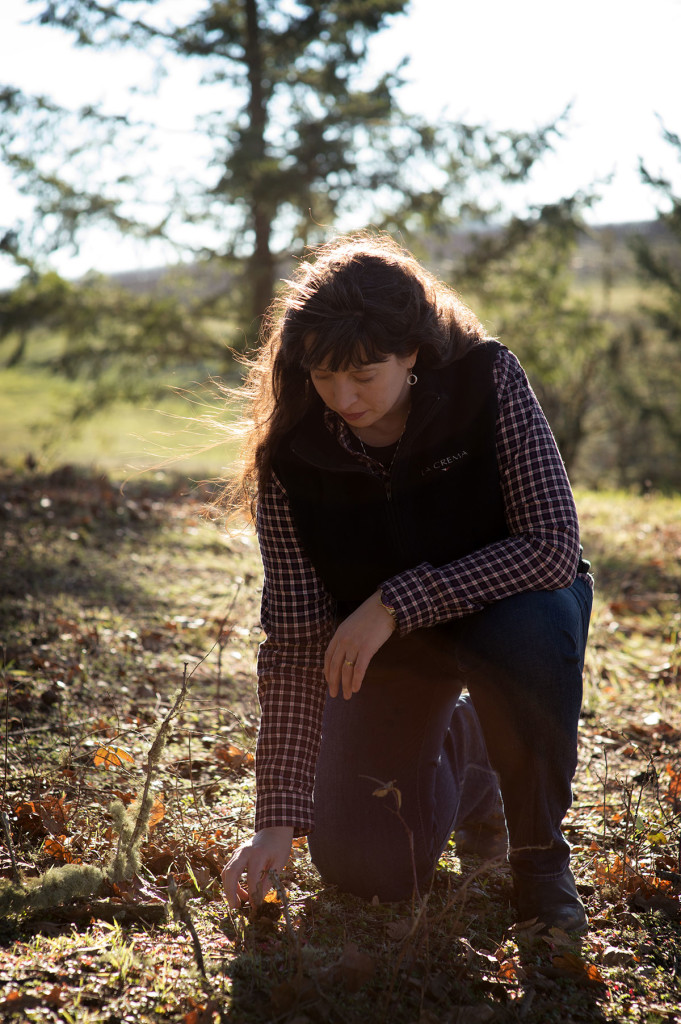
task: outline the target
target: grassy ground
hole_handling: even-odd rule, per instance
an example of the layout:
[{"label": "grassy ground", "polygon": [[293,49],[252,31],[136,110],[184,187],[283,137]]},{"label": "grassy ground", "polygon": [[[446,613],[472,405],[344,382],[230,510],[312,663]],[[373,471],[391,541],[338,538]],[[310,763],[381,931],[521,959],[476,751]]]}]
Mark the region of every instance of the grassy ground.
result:
[{"label": "grassy ground", "polygon": [[[57,867],[32,904],[12,911],[7,896],[0,938],[0,1012],[7,1020],[205,1022],[395,1022],[399,1024],[580,1021],[680,1022],[681,824],[681,650],[681,499],[579,493],[586,553],[594,562],[598,588],[587,667],[580,764],[568,827],[578,882],[592,920],[589,935],[579,942],[557,932],[545,939],[514,927],[508,872],[500,865],[458,860],[452,847],[445,854],[425,904],[370,905],[322,886],[300,840],[265,913],[254,919],[229,912],[220,892],[219,871],[252,824],[252,760],[257,720],[254,681],[260,570],[254,539],[246,529],[229,535],[199,518],[202,494],[170,475],[134,480],[123,491],[96,474],[66,468],[49,476],[8,474],[0,480],[4,559],[0,578],[5,728],[2,805],[14,852],[5,836],[0,871],[8,881],[16,868],[26,883]],[[85,864],[104,868],[117,848],[128,849],[124,821],[109,809],[116,799],[134,818],[148,779],[151,814],[134,877],[101,883],[89,897],[73,897]],[[147,770],[147,753],[185,676],[191,676],[188,699],[168,726],[168,742],[157,769]],[[173,880],[185,902],[168,914]]]},{"label": "grassy ground", "polygon": [[183,472],[219,475],[235,456],[233,448],[217,429],[197,423],[197,417],[208,413],[219,422],[225,418],[225,408],[213,399],[215,392],[189,374],[167,374],[157,396],[144,402],[122,402],[105,406],[86,418],[73,422],[72,411],[83,400],[86,385],[49,373],[38,365],[29,363],[11,368],[0,367],[0,466],[13,470],[27,462],[48,471],[69,463],[100,469],[116,480],[162,465],[170,458],[175,465],[180,454]]}]

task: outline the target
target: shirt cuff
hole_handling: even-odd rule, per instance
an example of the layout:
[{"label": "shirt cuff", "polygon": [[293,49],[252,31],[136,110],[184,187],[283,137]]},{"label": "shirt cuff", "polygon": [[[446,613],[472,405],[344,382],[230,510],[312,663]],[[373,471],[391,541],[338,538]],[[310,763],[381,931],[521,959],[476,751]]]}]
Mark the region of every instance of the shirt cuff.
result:
[{"label": "shirt cuff", "polygon": [[453,593],[451,586],[439,586],[437,573],[429,563],[423,563],[413,569],[404,572],[380,585],[383,602],[394,609],[397,628],[400,635],[405,635],[417,629],[432,627],[445,620],[460,617],[480,610],[485,607],[484,602]]},{"label": "shirt cuff", "polygon": [[255,827],[256,832],[268,827],[280,827],[284,826],[293,827],[295,837],[306,835],[313,830],[313,801],[311,796],[288,791],[274,791],[257,794],[256,802]]},{"label": "shirt cuff", "polygon": [[435,624],[435,610],[424,589],[420,577],[420,567],[405,571],[398,576],[381,584],[380,589],[382,602],[394,610],[394,617],[399,634],[404,635],[420,628],[427,628]]}]

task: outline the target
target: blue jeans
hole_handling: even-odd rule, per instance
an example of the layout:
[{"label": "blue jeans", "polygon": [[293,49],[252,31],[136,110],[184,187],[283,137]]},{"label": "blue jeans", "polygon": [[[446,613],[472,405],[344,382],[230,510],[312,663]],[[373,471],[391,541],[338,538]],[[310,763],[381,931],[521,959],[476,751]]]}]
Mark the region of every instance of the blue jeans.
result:
[{"label": "blue jeans", "polygon": [[[406,826],[413,836],[415,869],[420,887],[427,885],[452,830],[466,822],[485,821],[503,808],[509,835],[511,868],[518,875],[552,877],[560,875],[569,864],[569,848],[560,827],[572,800],[571,782],[577,765],[577,734],[582,695],[582,675],[592,598],[591,586],[579,576],[571,587],[554,591],[528,592],[499,601],[474,615],[400,638],[394,635],[373,658],[360,691],[349,700],[327,698],[315,787],[315,829],[309,839],[311,857],[325,881],[360,896],[396,900],[410,897],[415,879]],[[401,795],[400,822],[393,795],[373,796],[380,783],[394,782]]]}]

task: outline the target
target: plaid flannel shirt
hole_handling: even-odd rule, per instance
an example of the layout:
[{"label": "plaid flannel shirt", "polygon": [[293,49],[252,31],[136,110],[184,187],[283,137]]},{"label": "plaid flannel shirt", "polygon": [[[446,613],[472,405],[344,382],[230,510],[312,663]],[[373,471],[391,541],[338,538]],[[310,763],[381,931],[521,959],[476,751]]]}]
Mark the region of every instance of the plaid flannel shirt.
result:
[{"label": "plaid flannel shirt", "polygon": [[[384,601],[395,609],[399,635],[465,616],[503,598],[525,591],[559,589],[573,583],[580,555],[577,514],[567,474],[545,416],[515,355],[501,348],[493,368],[498,400],[496,452],[509,536],[439,568],[423,563],[380,584]],[[302,548],[284,488],[275,475],[259,502],[256,525],[264,569],[261,621],[266,636],[258,655],[258,694],[262,713],[256,756],[256,831],[268,826],[293,825],[296,836],[313,830],[313,784],[326,691],[323,669],[324,653],[334,630],[335,606]],[[348,426],[337,415],[327,410],[325,423],[343,445],[380,475],[387,472],[379,463],[356,452]]]}]

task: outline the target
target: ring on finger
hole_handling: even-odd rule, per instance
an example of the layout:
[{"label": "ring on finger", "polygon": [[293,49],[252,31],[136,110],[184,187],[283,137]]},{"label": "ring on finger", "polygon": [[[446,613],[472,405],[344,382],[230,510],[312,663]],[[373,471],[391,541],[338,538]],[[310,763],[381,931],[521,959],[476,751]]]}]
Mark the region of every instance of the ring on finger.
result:
[{"label": "ring on finger", "polygon": [[351,667],[354,667],[355,663],[355,661],[350,661],[347,657],[344,661],[344,665]]}]

